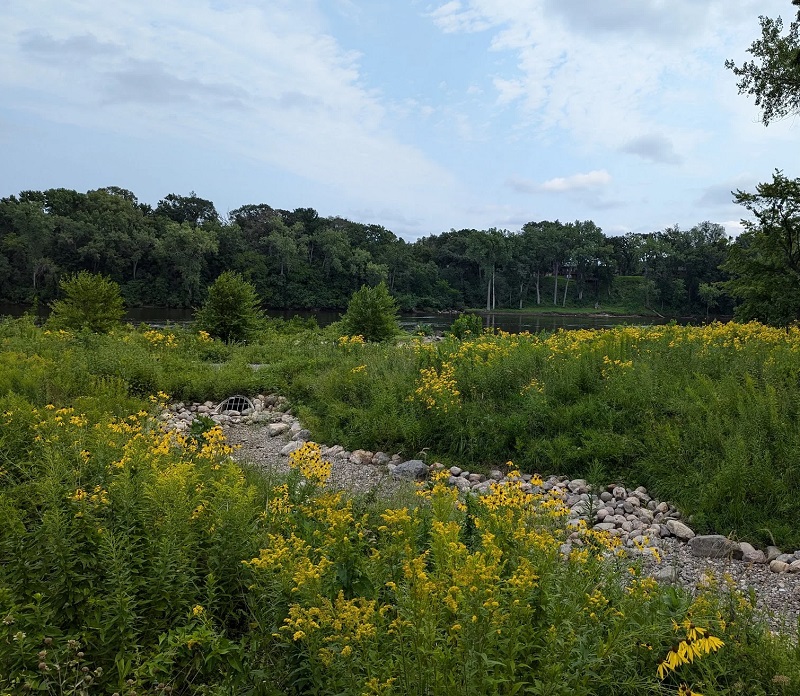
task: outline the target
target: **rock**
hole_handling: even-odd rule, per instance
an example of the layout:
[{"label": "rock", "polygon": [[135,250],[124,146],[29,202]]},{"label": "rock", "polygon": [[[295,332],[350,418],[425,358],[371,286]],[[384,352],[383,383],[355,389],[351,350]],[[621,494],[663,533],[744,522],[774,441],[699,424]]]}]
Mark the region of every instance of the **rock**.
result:
[{"label": "rock", "polygon": [[665,568],[660,568],[653,574],[653,578],[660,583],[672,584],[677,582],[679,575],[677,567],[663,567]]},{"label": "rock", "polygon": [[391,461],[391,457],[387,454],[383,452],[378,452],[374,455],[373,460],[374,464],[382,466],[387,464]]},{"label": "rock", "polygon": [[771,571],[776,574],[786,573],[790,565],[782,561],[776,560],[772,560],[769,565]]},{"label": "rock", "polygon": [[613,497],[618,500],[623,500],[627,497],[627,493],[624,487],[618,486],[613,488],[612,493]]},{"label": "rock", "polygon": [[392,474],[395,478],[399,479],[420,480],[425,478],[428,472],[428,467],[422,460],[409,460],[397,465]]},{"label": "rock", "polygon": [[764,552],[756,549],[750,544],[746,542],[742,542],[739,544],[743,554],[742,559],[746,563],[762,564],[766,563],[766,556]]},{"label": "rock", "polygon": [[279,423],[272,423],[268,426],[267,430],[270,437],[275,437],[281,435],[285,433],[289,430],[289,425],[280,421]]},{"label": "rock", "polygon": [[360,449],[352,452],[349,458],[349,461],[357,465],[363,465],[371,463],[372,459],[372,453]]},{"label": "rock", "polygon": [[472,473],[467,477],[469,482],[472,483],[478,483],[484,480],[484,478],[482,474]]},{"label": "rock", "polygon": [[568,483],[567,488],[573,493],[584,493],[588,489],[587,482],[582,479],[577,479]]},{"label": "rock", "polygon": [[466,478],[459,476],[453,476],[451,475],[448,481],[449,484],[453,486],[461,492],[466,492],[470,490],[471,486],[470,482]]},{"label": "rock", "polygon": [[766,550],[766,559],[769,564],[774,560],[778,558],[782,553],[780,549],[774,546],[768,546]]},{"label": "rock", "polygon": [[694,556],[714,558],[733,558],[737,560],[741,559],[743,554],[739,544],[721,535],[702,535],[691,538],[688,543],[690,550]]},{"label": "rock", "polygon": [[789,564],[791,564],[795,559],[793,554],[784,553],[777,556],[776,560]]},{"label": "rock", "polygon": [[605,491],[601,493],[599,497],[602,502],[608,502],[612,500],[613,500],[613,496],[610,492],[606,491]]},{"label": "rock", "polygon": [[666,523],[667,528],[670,532],[672,534],[682,541],[688,541],[695,537],[695,533],[686,525],[676,520],[669,519]]},{"label": "rock", "polygon": [[600,531],[610,531],[615,529],[616,525],[612,522],[603,522],[594,525],[593,529]]},{"label": "rock", "polygon": [[800,560],[795,560],[790,564],[788,569],[787,572],[794,574],[800,574]]},{"label": "rock", "polygon": [[281,449],[280,454],[283,455],[288,455],[295,451],[301,447],[303,443],[298,441],[290,442]]},{"label": "rock", "polygon": [[294,434],[292,438],[293,441],[307,441],[311,438],[311,434],[309,430],[305,429],[301,429]]},{"label": "rock", "polygon": [[491,472],[490,470],[489,478],[490,478],[496,481],[502,480],[503,476],[502,472],[499,470],[492,470]]},{"label": "rock", "polygon": [[456,477],[461,475],[460,474],[462,473],[462,469],[460,467],[456,466],[452,466],[449,470],[451,475]]}]

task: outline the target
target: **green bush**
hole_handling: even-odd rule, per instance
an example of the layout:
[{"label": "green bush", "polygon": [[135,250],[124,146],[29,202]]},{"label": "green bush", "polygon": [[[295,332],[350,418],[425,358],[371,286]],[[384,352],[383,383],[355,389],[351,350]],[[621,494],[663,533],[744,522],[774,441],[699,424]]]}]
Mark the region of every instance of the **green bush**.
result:
[{"label": "green bush", "polygon": [[256,290],[252,284],[246,281],[237,273],[226,271],[220,275],[208,289],[208,297],[202,308],[196,313],[195,318],[197,329],[206,331],[213,336],[221,339],[226,342],[245,342],[264,326],[264,317]]},{"label": "green bush", "polygon": [[474,314],[460,314],[454,321],[450,328],[450,334],[459,339],[462,339],[469,336],[476,336],[481,334],[483,325],[482,317]]},{"label": "green bush", "polygon": [[106,333],[119,323],[124,314],[124,305],[118,284],[105,276],[82,271],[78,274],[60,281],[60,288],[64,298],[51,303],[52,312],[48,322],[53,328],[78,330],[87,329],[95,333]]},{"label": "green bush", "polygon": [[382,282],[376,286],[371,288],[365,285],[351,297],[347,310],[341,321],[342,328],[349,335],[361,335],[367,342],[380,342],[390,339],[398,334],[400,330],[397,318],[397,302],[390,296],[386,283]]}]

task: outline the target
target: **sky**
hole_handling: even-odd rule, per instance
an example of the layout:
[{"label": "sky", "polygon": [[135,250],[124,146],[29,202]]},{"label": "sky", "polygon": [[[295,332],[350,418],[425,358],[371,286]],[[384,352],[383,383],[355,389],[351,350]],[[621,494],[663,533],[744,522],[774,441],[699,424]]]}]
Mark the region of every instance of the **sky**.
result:
[{"label": "sky", "polygon": [[530,220],[593,220],[608,234],[656,231],[676,224],[685,229],[705,220],[722,223],[733,236],[745,211],[732,202],[732,189],[752,190],[779,168],[789,177],[799,177],[800,122],[794,117],[764,127],[751,97],[737,94],[736,77],[723,66],[727,57],[741,65],[759,34],[758,15],[795,17],[790,0],[271,0],[0,0],[0,196],[59,187],[83,191],[108,186],[126,187],[152,206],[169,193],[210,198],[223,215],[242,205],[264,203],[283,209],[314,207],[320,214],[382,225],[409,241],[451,229],[495,227],[515,231]]}]

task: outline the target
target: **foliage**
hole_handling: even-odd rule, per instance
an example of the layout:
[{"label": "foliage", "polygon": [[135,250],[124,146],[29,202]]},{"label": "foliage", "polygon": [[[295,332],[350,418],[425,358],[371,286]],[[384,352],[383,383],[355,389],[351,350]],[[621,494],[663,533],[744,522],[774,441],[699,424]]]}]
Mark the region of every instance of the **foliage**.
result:
[{"label": "foliage", "polygon": [[[0,691],[12,693],[258,693],[280,696],[300,694],[574,694],[709,693],[728,696],[748,690],[771,696],[789,692],[800,679],[798,646],[788,636],[772,635],[749,598],[724,579],[709,577],[695,596],[646,578],[640,561],[622,553],[614,536],[568,523],[566,501],[511,472],[508,484],[493,483],[484,497],[464,499],[446,483],[446,468],[413,495],[396,500],[353,498],[327,487],[330,468],[313,442],[292,454],[288,476],[266,476],[234,462],[221,430],[201,421],[189,437],[161,431],[157,418],[169,397],[131,395],[132,374],[210,393],[224,369],[235,391],[263,390],[264,383],[246,383],[252,361],[263,364],[303,411],[360,436],[359,426],[443,448],[471,429],[478,444],[528,458],[537,450],[543,465],[617,473],[625,437],[650,437],[627,473],[685,490],[684,509],[691,512],[698,492],[700,518],[721,509],[746,530],[758,513],[779,539],[788,539],[798,516],[795,469],[799,331],[731,324],[696,329],[674,326],[532,336],[483,335],[433,344],[379,345],[353,341],[338,347],[315,333],[269,333],[262,342],[227,347],[231,365],[213,367],[203,356],[214,341],[183,330],[119,329],[105,336],[41,329],[27,318],[0,323]],[[502,428],[536,437],[517,446]]]},{"label": "foliage", "polygon": [[397,335],[400,331],[397,319],[397,307],[396,302],[391,296],[385,283],[381,282],[374,287],[364,286],[351,297],[347,310],[341,320],[342,329],[349,335],[361,335],[366,341],[377,342],[385,341]]},{"label": "foliage", "polygon": [[[701,223],[687,231],[676,228],[620,237],[606,236],[593,221],[531,221],[518,230],[454,230],[408,243],[380,225],[360,223],[337,217],[321,218],[314,209],[279,210],[263,204],[241,206],[223,221],[212,202],[195,195],[167,194],[155,208],[139,202],[133,193],[113,186],[82,193],[64,188],[25,192],[0,199],[0,299],[18,302],[49,301],[56,295],[58,277],[85,270],[106,275],[119,284],[128,306],[192,307],[204,301],[206,287],[224,272],[240,273],[252,283],[265,305],[275,308],[345,308],[351,295],[363,285],[373,286],[383,280],[404,312],[417,309],[522,308],[528,305],[591,309],[617,304],[614,285],[619,276],[636,276],[650,280],[655,291],[647,295],[647,304],[661,313],[691,314],[705,311],[697,285],[723,280],[717,267],[726,255],[726,240],[711,223]],[[643,312],[644,306],[633,298],[627,312]],[[730,308],[724,300],[719,311]]]},{"label": "foliage", "polygon": [[744,206],[755,219],[742,220],[746,231],[738,238],[723,268],[732,276],[725,285],[729,293],[738,300],[736,317],[744,320],[757,319],[773,324],[784,325],[800,319],[800,179],[789,179],[776,169],[771,182],[758,184],[754,193],[738,190],[735,195],[736,202]]},{"label": "foliage", "polygon": [[204,304],[195,316],[195,322],[198,329],[203,330],[227,343],[248,341],[263,326],[265,318],[261,309],[258,295],[253,285],[245,280],[237,273],[226,271],[220,275],[208,289],[208,296]]},{"label": "foliage", "polygon": [[449,333],[457,339],[461,339],[473,336],[477,336],[482,333],[483,321],[480,315],[465,313],[467,314],[461,314],[453,321]]},{"label": "foliage", "polygon": [[64,297],[52,303],[49,323],[53,328],[78,330],[85,329],[95,333],[105,333],[118,324],[124,314],[124,306],[118,284],[104,276],[82,271],[77,274],[61,281],[59,286]]},{"label": "foliage", "polygon": [[800,113],[800,12],[798,17],[790,23],[788,33],[783,35],[783,22],[780,16],[775,19],[763,16],[759,17],[761,28],[761,38],[753,43],[748,51],[755,59],[738,66],[731,60],[727,60],[725,64],[739,79],[738,85],[739,93],[755,96],[755,104],[762,109],[762,120],[765,126],[774,121],[792,114]]}]

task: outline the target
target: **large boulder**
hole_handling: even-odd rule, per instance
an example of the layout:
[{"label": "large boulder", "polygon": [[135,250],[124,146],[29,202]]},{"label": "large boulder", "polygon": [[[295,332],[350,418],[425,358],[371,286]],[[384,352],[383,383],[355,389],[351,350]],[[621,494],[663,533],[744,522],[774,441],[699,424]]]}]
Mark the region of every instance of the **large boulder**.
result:
[{"label": "large boulder", "polygon": [[418,480],[423,480],[427,475],[428,471],[428,467],[422,460],[409,460],[396,465],[392,473],[393,477],[397,479]]},{"label": "large boulder", "polygon": [[721,535],[702,535],[693,537],[688,543],[690,550],[694,556],[714,558],[732,558],[737,560],[741,560],[743,553],[739,544]]}]

